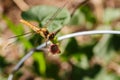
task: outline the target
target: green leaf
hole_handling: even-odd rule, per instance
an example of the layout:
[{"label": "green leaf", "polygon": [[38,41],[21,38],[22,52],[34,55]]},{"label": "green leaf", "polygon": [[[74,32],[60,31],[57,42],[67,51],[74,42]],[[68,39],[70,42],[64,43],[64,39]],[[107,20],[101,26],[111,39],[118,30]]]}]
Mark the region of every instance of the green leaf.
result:
[{"label": "green leaf", "polygon": [[[111,55],[112,54],[113,48],[111,48],[111,46],[109,46],[109,41],[111,36],[110,35],[104,35],[101,40],[99,41],[99,43],[94,47],[94,50],[93,50],[96,56],[97,56],[101,58],[106,61],[107,60],[108,61],[113,56]],[[108,48],[109,47],[109,48]]]},{"label": "green leaf", "polygon": [[51,62],[48,61],[46,65],[47,65],[46,68],[47,66],[46,72],[46,76],[47,78],[51,78],[55,80],[62,80],[58,77],[60,77],[59,72],[60,72],[60,68],[58,64],[54,63],[54,61],[49,61]]},{"label": "green leaf", "polygon": [[30,49],[32,48],[32,44],[28,41],[30,40],[25,39],[27,38],[21,37],[19,39],[23,44],[25,47],[25,48]]},{"label": "green leaf", "polygon": [[96,19],[94,14],[90,7],[88,6],[84,6],[80,8],[82,9],[81,10],[84,14],[86,18],[86,20],[90,22],[95,24],[96,23]]},{"label": "green leaf", "polygon": [[103,21],[106,23],[110,23],[112,21],[120,18],[120,9],[108,8],[106,9],[105,10],[103,17]]},{"label": "green leaf", "polygon": [[73,55],[74,52],[74,54],[77,53],[75,54],[79,53],[79,47],[76,40],[74,39],[76,38],[73,38],[69,39],[69,41],[66,45],[64,49],[66,50],[64,51],[62,56],[65,56],[67,58]]},{"label": "green leaf", "polygon": [[58,14],[55,18],[54,17],[52,23],[48,26],[44,26],[48,20],[52,17],[55,12],[57,11],[58,7],[48,6],[43,6],[45,5],[41,6],[35,6],[30,9],[26,11],[22,12],[22,15],[23,19],[28,20],[32,20],[36,21],[43,27],[48,27],[48,29],[51,33],[54,29],[57,30],[63,27],[63,25],[67,24],[69,22],[70,18],[70,12],[69,14],[68,10],[64,9],[59,13]]},{"label": "green leaf", "polygon": [[45,75],[46,69],[46,64],[43,53],[41,52],[35,52],[33,55],[33,57],[37,65],[36,67],[35,65],[36,71],[37,69],[39,73],[43,75]]},{"label": "green leaf", "polygon": [[71,19],[69,24],[72,25],[84,25],[86,22],[85,16],[81,11],[80,9],[77,9]]},{"label": "green leaf", "polygon": [[120,77],[116,75],[113,73],[109,73],[106,71],[107,70],[103,68],[94,79],[83,79],[86,80],[120,80]]},{"label": "green leaf", "polygon": [[14,34],[17,35],[23,34],[24,32],[23,26],[19,24],[17,25],[16,25],[8,18],[4,16],[4,18],[6,22],[7,25]]},{"label": "green leaf", "polygon": [[82,53],[79,53],[74,55],[73,54],[72,59],[74,59],[74,65],[76,65],[76,66],[85,70],[89,68],[89,63],[88,62],[87,55],[86,55]]},{"label": "green leaf", "polygon": [[4,72],[5,67],[9,65],[9,64],[5,59],[4,57],[0,56],[0,72],[1,74],[3,70]]},{"label": "green leaf", "polygon": [[93,49],[95,55],[101,58],[103,58],[101,59],[105,61],[105,64],[107,62],[115,56],[118,50],[119,52],[120,48],[120,45],[119,47],[120,42],[119,44],[120,37],[115,35],[104,35],[97,45],[94,47],[94,51]]},{"label": "green leaf", "polygon": [[112,73],[108,73],[104,68],[103,71],[102,69],[98,76],[97,75],[95,80],[119,80],[120,78],[118,77],[116,77],[118,76]]},{"label": "green leaf", "polygon": [[95,23],[96,23],[96,19],[95,16],[91,10],[88,6],[81,6],[83,7],[79,7],[74,13],[71,19],[69,24],[72,25],[87,25],[85,26],[89,29],[92,28]]},{"label": "green leaf", "polygon": [[0,76],[0,80],[8,80],[7,77]]},{"label": "green leaf", "polygon": [[[24,33],[24,31],[23,26],[19,24],[17,25],[16,25],[10,20],[6,17],[4,17],[5,21],[6,21],[7,25],[12,32],[16,35],[20,35]],[[32,46],[31,44],[26,38],[22,37],[15,37],[19,39],[18,40],[22,42],[25,47],[25,48],[29,49],[33,47]]]}]

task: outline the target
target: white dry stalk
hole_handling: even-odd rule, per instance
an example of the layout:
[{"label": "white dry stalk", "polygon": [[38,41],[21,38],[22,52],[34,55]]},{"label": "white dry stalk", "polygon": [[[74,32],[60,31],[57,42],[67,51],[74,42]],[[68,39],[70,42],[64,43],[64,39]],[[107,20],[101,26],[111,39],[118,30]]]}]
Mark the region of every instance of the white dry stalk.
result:
[{"label": "white dry stalk", "polygon": [[23,11],[25,11],[29,9],[29,5],[23,0],[13,0],[14,3]]},{"label": "white dry stalk", "polygon": [[[65,35],[64,36],[58,37],[58,41],[59,41],[70,38],[78,36],[88,35],[99,34],[120,34],[120,31],[106,30],[96,30],[94,31],[86,31],[73,33]],[[14,72],[16,72],[24,62],[25,61],[34,53],[34,51],[38,50],[42,50],[42,47],[43,49],[46,45],[46,43],[44,43],[40,45],[39,46],[32,50],[23,57],[14,68],[13,71],[13,73],[9,75],[8,80],[12,80],[13,78]],[[47,44],[50,44],[50,41],[48,41]]]}]

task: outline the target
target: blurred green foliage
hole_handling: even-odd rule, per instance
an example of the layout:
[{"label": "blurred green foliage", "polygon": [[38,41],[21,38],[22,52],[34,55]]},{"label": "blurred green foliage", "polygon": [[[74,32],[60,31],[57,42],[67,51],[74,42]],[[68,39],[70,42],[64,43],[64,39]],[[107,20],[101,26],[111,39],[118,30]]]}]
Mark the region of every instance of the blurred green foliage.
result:
[{"label": "blurred green foliage", "polygon": [[[95,65],[91,67],[90,62],[93,57],[96,56],[104,61],[105,64],[108,64],[115,56],[119,54],[120,50],[120,36],[118,35],[105,35],[101,36],[91,36],[92,40],[91,39],[91,43],[84,44],[84,46],[79,44],[79,40],[78,42],[75,38],[73,38],[66,40],[66,44],[60,45],[60,48],[63,47],[61,55],[59,55],[59,60],[61,64],[58,65],[58,64],[53,61],[50,62],[50,61],[46,59],[43,52],[35,52],[33,55],[34,62],[32,66],[33,66],[33,70],[35,75],[42,77],[43,79],[47,79],[51,78],[55,80],[120,80],[120,78],[117,74],[117,73],[112,72],[110,73],[106,68],[106,67],[96,63]],[[55,17],[51,24],[48,26],[48,30],[51,32],[59,29],[63,27],[63,25],[69,24],[70,25],[85,25],[88,29],[89,31],[89,26],[93,27],[93,25],[95,25],[97,21],[95,16],[91,10],[88,6],[85,6],[81,8],[78,8],[72,17],[70,17],[70,13],[65,9],[64,9],[59,13],[57,17]],[[58,8],[57,7],[47,6],[35,6],[28,10],[29,11],[22,12],[22,15],[23,19],[28,20],[32,20],[37,21],[40,25],[40,26],[44,27],[44,25],[50,18],[55,12]],[[18,37],[18,40],[22,43],[24,44],[24,48],[27,49],[34,48],[36,42],[40,44],[38,44],[39,46],[42,42],[42,38],[38,35],[36,34],[27,39],[23,37]],[[106,26],[106,22],[110,27],[112,21],[118,19],[120,15],[120,10],[118,9],[105,9],[104,18],[104,22],[103,26]],[[5,19],[9,27],[15,35],[22,34],[24,31],[21,25],[14,25],[10,20],[6,19]],[[61,69],[60,65],[65,62],[72,68],[69,72],[69,67],[68,70],[62,70],[61,72]],[[5,63],[3,66],[6,65]]]},{"label": "blurred green foliage", "polygon": [[[28,20],[33,20],[38,22],[41,28],[42,27],[47,27],[50,32],[52,32],[59,29],[63,27],[63,25],[67,24],[69,22],[70,18],[70,14],[66,9],[62,9],[62,11],[60,11],[60,8],[58,9],[57,7],[49,6],[37,6],[33,7],[30,9],[26,11],[22,12],[22,15],[23,19]],[[50,20],[51,18],[52,21],[49,26],[44,26],[48,20]],[[53,16],[58,15],[55,17]],[[59,11],[61,12],[57,13]]]},{"label": "blurred green foliage", "polygon": [[35,71],[39,73],[37,74],[45,75],[46,73],[46,64],[43,53],[41,52],[35,52],[33,55],[35,68]]},{"label": "blurred green foliage", "polygon": [[[10,21],[7,17],[4,17],[4,18],[6,22],[6,23],[11,31],[16,35],[19,35],[25,33],[25,32],[22,25],[20,24],[16,25]],[[17,37],[17,41],[21,41],[26,49],[31,49],[32,47],[31,43],[24,37]]]}]

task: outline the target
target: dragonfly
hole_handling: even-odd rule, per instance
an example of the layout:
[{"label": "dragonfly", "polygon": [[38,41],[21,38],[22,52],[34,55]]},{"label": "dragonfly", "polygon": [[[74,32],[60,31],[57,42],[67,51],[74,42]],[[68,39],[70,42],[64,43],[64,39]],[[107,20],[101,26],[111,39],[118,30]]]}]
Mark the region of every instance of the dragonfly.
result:
[{"label": "dragonfly", "polygon": [[46,27],[40,28],[36,26],[32,25],[32,24],[25,20],[21,19],[20,22],[28,26],[34,31],[38,34],[40,34],[44,39],[45,37],[46,41],[50,40],[52,42],[55,36],[60,30],[60,29],[54,32],[52,32],[50,33]]},{"label": "dragonfly", "polygon": [[40,34],[44,39],[45,37],[46,47],[47,45],[47,41],[49,41],[49,39],[52,43],[51,47],[50,45],[50,50],[48,50],[54,54],[57,53],[61,52],[60,51],[57,44],[53,42],[57,42],[54,40],[56,40],[55,36],[60,30],[60,29],[54,32],[52,32],[50,33],[47,29],[47,28],[42,27],[44,28],[40,28],[38,27],[33,25],[27,21],[22,19],[21,21],[20,19],[20,22],[28,26],[34,31],[38,34]]},{"label": "dragonfly", "polygon": [[[57,15],[59,14],[68,3],[68,1],[65,3],[64,4],[62,7],[58,8],[56,12],[51,16],[44,26],[40,28],[40,27],[34,25],[27,21],[27,20],[22,19],[19,21],[33,30],[33,31],[41,36],[45,39],[46,45],[47,47],[47,41],[53,42],[52,43],[51,47],[50,45],[50,50],[48,51],[51,51],[53,53],[59,53],[60,51],[57,44],[59,42],[55,40],[57,39],[55,38],[56,34],[60,31],[60,29],[56,31],[52,32],[49,32],[48,28],[47,30],[47,26],[49,26]],[[29,33],[26,33],[19,35],[11,37],[9,38],[13,38],[25,35],[30,33],[32,32],[27,32]]]}]

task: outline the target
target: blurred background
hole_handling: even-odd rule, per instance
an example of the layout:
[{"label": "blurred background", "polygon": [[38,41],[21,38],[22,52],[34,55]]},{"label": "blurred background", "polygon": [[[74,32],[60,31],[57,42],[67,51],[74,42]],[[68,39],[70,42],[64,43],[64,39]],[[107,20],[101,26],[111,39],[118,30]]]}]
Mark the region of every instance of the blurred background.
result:
[{"label": "blurred background", "polygon": [[[29,51],[39,45],[45,41],[40,35],[36,34],[30,34],[26,36],[25,35],[17,37],[11,38],[9,37],[20,35],[29,31],[31,31],[31,29],[23,24],[20,23],[20,19],[24,19],[29,21],[33,24],[38,26],[43,25],[51,14],[50,15],[49,11],[54,13],[58,8],[56,7],[61,7],[65,4],[64,10],[60,13],[59,17],[54,20],[51,25],[48,25],[51,27],[55,29],[58,27],[62,29],[61,30],[56,36],[61,36],[63,35],[80,31],[99,30],[120,30],[120,0],[70,0],[72,1],[66,0],[11,0],[0,0],[0,80],[7,80],[8,76],[11,72],[14,66],[19,62],[22,57],[26,55]],[[61,51],[61,53],[57,55],[54,55],[49,52],[47,47],[44,51],[34,52],[34,53],[30,58],[25,61],[23,66],[14,74],[14,79],[12,80],[120,80],[120,35],[100,35],[96,34],[98,35],[92,35],[75,37],[73,38],[64,40],[59,43],[59,47]],[[47,6],[40,7],[42,5],[46,5]],[[34,6],[40,6],[37,8]],[[48,7],[51,6],[53,7]]]}]

